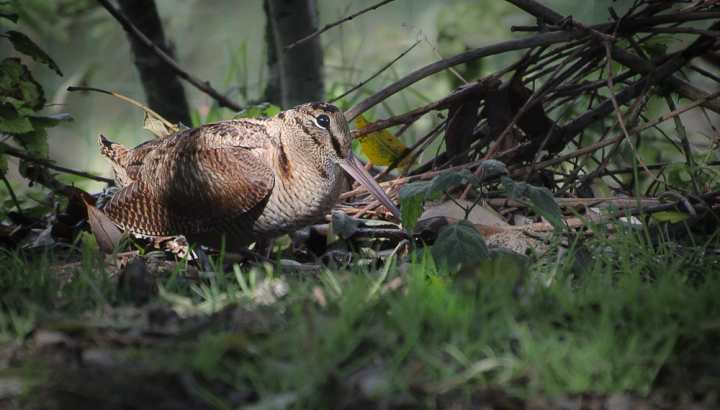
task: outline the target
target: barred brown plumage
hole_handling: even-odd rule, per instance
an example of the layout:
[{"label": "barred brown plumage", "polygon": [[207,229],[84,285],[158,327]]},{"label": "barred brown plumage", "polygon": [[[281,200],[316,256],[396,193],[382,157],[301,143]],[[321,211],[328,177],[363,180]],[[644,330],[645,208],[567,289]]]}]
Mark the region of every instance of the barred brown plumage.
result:
[{"label": "barred brown plumage", "polygon": [[99,141],[101,152],[112,164],[119,190],[106,206],[105,212],[118,226],[135,233],[150,236],[184,235],[190,242],[217,248],[221,246],[224,236],[226,248],[230,250],[242,248],[260,239],[276,237],[312,224],[328,213],[337,200],[340,193],[344,169],[362,184],[399,219],[399,212],[393,203],[356,159],[351,150],[351,137],[345,117],[337,107],[324,103],[310,103],[282,112],[273,117],[223,121],[185,130],[130,148],[107,140],[101,134]]}]

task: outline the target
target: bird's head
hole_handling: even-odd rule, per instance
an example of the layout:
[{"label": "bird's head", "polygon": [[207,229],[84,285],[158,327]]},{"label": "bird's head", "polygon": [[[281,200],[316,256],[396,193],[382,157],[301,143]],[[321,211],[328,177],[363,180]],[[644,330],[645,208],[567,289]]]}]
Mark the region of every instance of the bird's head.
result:
[{"label": "bird's head", "polygon": [[291,135],[295,146],[308,155],[314,155],[325,164],[338,164],[348,173],[365,187],[368,191],[400,220],[400,213],[393,203],[370,174],[366,171],[352,151],[352,138],[346,118],[340,109],[328,103],[317,102],[301,105],[276,115],[283,121],[283,137]]},{"label": "bird's head", "polygon": [[351,154],[352,138],[347,122],[341,110],[331,104],[318,102],[298,106],[276,115],[283,121],[283,139],[291,136],[292,142],[301,152],[313,155],[327,163],[341,163]]}]

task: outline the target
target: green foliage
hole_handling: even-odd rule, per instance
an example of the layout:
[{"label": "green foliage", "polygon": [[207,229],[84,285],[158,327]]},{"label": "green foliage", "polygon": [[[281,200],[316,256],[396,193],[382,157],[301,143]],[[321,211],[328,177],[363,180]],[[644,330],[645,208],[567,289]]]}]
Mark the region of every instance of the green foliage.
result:
[{"label": "green foliage", "polygon": [[691,182],[691,177],[688,168],[686,164],[680,162],[676,162],[669,165],[666,169],[668,173],[668,182],[673,185],[682,187]]},{"label": "green foliage", "polygon": [[473,223],[465,219],[458,222],[458,225],[447,225],[442,227],[439,231],[437,240],[431,249],[433,258],[438,266],[447,266],[448,273],[455,273],[464,266],[468,266],[489,259],[489,255],[487,247],[480,232]]},{"label": "green foliage", "polygon": [[236,116],[236,118],[243,118],[266,117],[270,117],[278,114],[281,110],[279,107],[269,103],[254,105],[247,106],[245,110],[240,112]]},{"label": "green foliage", "polygon": [[63,75],[58,66],[51,57],[24,34],[13,30],[11,30],[4,33],[17,51],[47,65],[56,72],[59,76],[63,76]]},{"label": "green foliage", "polygon": [[412,234],[414,227],[424,210],[422,205],[424,201],[437,199],[441,197],[442,193],[452,188],[460,185],[469,183],[475,186],[479,186],[479,179],[472,174],[469,170],[465,169],[460,171],[452,170],[442,173],[438,175],[430,181],[419,181],[403,185],[399,193],[398,197],[401,203],[402,223],[407,232]]},{"label": "green foliage", "polygon": [[526,193],[529,197],[532,205],[531,208],[543,216],[557,229],[565,229],[561,219],[561,213],[559,205],[555,202],[553,194],[547,188],[541,187],[535,187],[524,182],[518,182],[506,177],[501,177],[502,185],[506,188],[508,198],[512,199],[516,199]]},{"label": "green foliage", "polygon": [[14,104],[17,114],[21,108],[26,107],[35,112],[43,108],[46,101],[42,87],[34,80],[27,67],[21,63],[20,58],[6,58],[0,64],[0,97],[4,107],[8,97],[18,102]]},{"label": "green foliage", "polygon": [[668,165],[666,169],[669,183],[675,186],[681,187],[685,187],[692,183],[692,175],[693,173],[699,185],[707,190],[716,190],[720,185],[720,174],[710,166],[710,162],[719,160],[717,154],[713,151],[708,150],[706,154],[696,154],[692,156],[695,163],[695,167],[689,167],[686,163],[680,162],[676,162]]},{"label": "green foliage", "polygon": [[[74,121],[69,115],[43,116],[36,114],[45,107],[46,99],[42,86],[35,80],[27,67],[22,62],[20,58],[7,58],[0,62],[0,132],[9,136],[24,149],[23,155],[44,159],[48,158],[47,128],[54,127],[62,121]],[[59,68],[52,58],[25,35],[16,31],[9,31],[0,36],[8,39],[13,45],[17,51],[45,64],[62,76]],[[29,162],[22,160],[19,169],[22,176],[33,181],[47,171],[41,166],[30,167]],[[12,149],[3,142],[0,146],[0,175],[4,175],[8,170],[8,157],[7,153]]]},{"label": "green foliage", "polygon": [[[0,341],[19,342],[32,330],[61,332],[81,346],[89,346],[96,352],[112,352],[117,359],[103,374],[111,374],[140,365],[147,383],[153,383],[153,375],[181,375],[201,381],[203,399],[220,408],[231,407],[227,391],[257,392],[260,404],[287,398],[301,408],[324,408],[328,383],[354,385],[347,381],[360,376],[364,393],[342,389],[340,400],[352,400],[371,393],[373,400],[412,400],[432,402],[438,394],[454,389],[469,394],[491,387],[505,389],[522,398],[582,393],[647,395],[653,388],[675,390],[675,380],[691,371],[694,377],[678,393],[689,394],[696,389],[717,390],[718,349],[720,276],[715,273],[720,258],[714,251],[718,241],[678,251],[676,244],[648,248],[642,240],[619,227],[621,235],[594,239],[585,245],[591,255],[583,275],[574,275],[572,249],[555,263],[527,264],[522,257],[492,248],[486,254],[494,258],[480,263],[476,271],[464,271],[465,277],[438,277],[433,257],[451,258],[448,253],[433,251],[420,260],[408,260],[400,269],[387,265],[380,274],[356,266],[352,272],[323,271],[319,276],[296,275],[281,280],[288,292],[269,305],[260,295],[283,274],[269,270],[218,272],[203,279],[185,280],[177,271],[159,278],[166,293],[154,297],[148,306],[132,307],[116,297],[116,285],[108,280],[103,259],[86,246],[70,280],[49,252],[30,261],[19,254],[0,254],[5,273],[0,278]],[[146,330],[145,313],[161,310],[161,304],[188,318],[162,331]],[[36,383],[56,386],[63,381],[46,374]],[[460,247],[464,230],[471,227],[465,220],[456,229]],[[110,350],[102,342],[107,336],[119,341]],[[327,296],[326,306],[316,303],[318,290]],[[133,341],[120,349],[125,338]],[[395,291],[387,286],[402,283]]]},{"label": "green foliage", "polygon": [[502,162],[492,159],[487,159],[482,164],[482,174],[485,175],[489,171],[495,171],[499,172],[503,174],[509,174],[506,165]]}]

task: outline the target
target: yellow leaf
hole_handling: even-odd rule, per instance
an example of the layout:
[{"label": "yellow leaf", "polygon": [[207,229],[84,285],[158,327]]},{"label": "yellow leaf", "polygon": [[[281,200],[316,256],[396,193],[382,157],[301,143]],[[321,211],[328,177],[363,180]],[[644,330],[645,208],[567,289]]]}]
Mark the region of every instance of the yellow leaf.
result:
[{"label": "yellow leaf", "polygon": [[[402,154],[409,149],[396,137],[386,130],[380,131],[362,136],[358,139],[365,154],[373,164],[383,166],[389,166]],[[356,125],[358,129],[368,126],[373,123],[368,121],[361,115],[356,118]],[[407,164],[412,155],[408,154],[398,165],[398,168],[404,168]],[[417,160],[411,165],[418,165]]]}]

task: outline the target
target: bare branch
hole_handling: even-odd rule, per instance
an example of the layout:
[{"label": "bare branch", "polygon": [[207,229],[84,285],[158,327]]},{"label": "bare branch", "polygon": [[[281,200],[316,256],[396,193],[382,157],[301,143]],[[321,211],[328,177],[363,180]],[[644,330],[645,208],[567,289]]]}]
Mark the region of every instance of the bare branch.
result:
[{"label": "bare branch", "polygon": [[23,212],[18,200],[10,184],[5,175],[5,173],[1,173],[3,174],[0,174],[0,178],[4,183],[18,212],[21,215],[23,215]]},{"label": "bare branch", "polygon": [[76,175],[88,179],[110,184],[114,183],[114,180],[109,178],[93,175],[83,171],[79,171],[57,165],[50,161],[45,159],[38,158],[28,155],[21,151],[13,147],[3,144],[3,152],[14,157],[22,159],[22,160],[38,164],[48,168],[53,169],[65,173]]},{"label": "bare branch", "polygon": [[345,112],[346,119],[351,120],[394,94],[419,81],[431,75],[457,65],[480,58],[512,51],[535,47],[540,47],[568,41],[572,38],[571,34],[564,32],[546,33],[520,39],[513,40],[475,49],[449,57],[426,66],[406,76],[369,97]]},{"label": "bare branch", "polygon": [[161,50],[149,39],[141,32],[119,11],[107,0],[97,0],[123,27],[127,31],[137,37],[144,45],[152,50],[155,55],[177,75],[216,100],[221,107],[229,108],[235,111],[242,111],[244,107],[228,98],[210,86],[210,82],[204,82],[199,79],[188,72],[181,67],[171,58]]},{"label": "bare branch", "polygon": [[374,10],[395,0],[383,0],[381,2],[360,11],[350,16],[344,18],[333,23],[328,24],[318,31],[283,48],[282,53],[286,52],[300,44],[304,43],[313,39],[328,30],[347,21],[351,20],[358,16],[370,11]]}]

